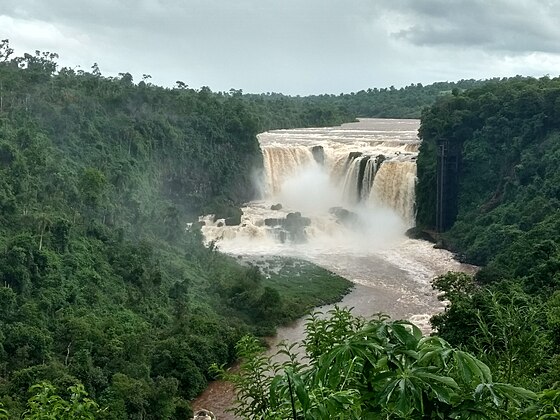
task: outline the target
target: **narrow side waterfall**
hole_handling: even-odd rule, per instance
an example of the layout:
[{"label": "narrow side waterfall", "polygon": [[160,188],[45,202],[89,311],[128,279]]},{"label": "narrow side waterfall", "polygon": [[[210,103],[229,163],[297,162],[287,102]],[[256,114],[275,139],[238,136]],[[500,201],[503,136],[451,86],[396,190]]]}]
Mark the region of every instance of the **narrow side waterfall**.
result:
[{"label": "narrow side waterfall", "polygon": [[271,146],[262,148],[263,156],[263,160],[266,176],[266,183],[264,191],[265,196],[271,197],[280,192],[283,181],[297,174],[298,169],[311,165],[315,162],[311,148],[303,146],[285,147]]},{"label": "narrow side waterfall", "polygon": [[390,161],[385,161],[380,168],[372,184],[371,191],[368,199],[372,204],[380,203],[384,204],[395,210],[406,221],[409,226],[413,225],[415,217],[414,211],[415,207],[416,162],[407,161]]}]

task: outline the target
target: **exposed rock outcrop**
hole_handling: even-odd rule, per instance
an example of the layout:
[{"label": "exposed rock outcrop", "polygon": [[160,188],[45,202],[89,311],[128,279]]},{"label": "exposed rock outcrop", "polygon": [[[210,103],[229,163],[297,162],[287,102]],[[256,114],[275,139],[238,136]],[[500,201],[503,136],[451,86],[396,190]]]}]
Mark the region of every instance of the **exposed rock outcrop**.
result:
[{"label": "exposed rock outcrop", "polygon": [[325,160],[325,156],[323,147],[318,145],[319,146],[313,146],[311,149],[312,154],[314,159],[318,164],[323,165]]},{"label": "exposed rock outcrop", "polygon": [[[303,217],[300,212],[293,212],[295,213],[290,213],[284,218],[269,218],[265,219],[265,225],[267,226],[280,228],[278,234],[283,243],[286,239],[295,243],[301,243],[306,241],[305,228],[311,224],[311,218]],[[280,232],[282,231],[286,232],[283,234]]]},{"label": "exposed rock outcrop", "polygon": [[329,213],[335,216],[339,223],[351,228],[355,228],[359,227],[361,223],[359,215],[344,208],[340,207],[333,207],[329,209]]},{"label": "exposed rock outcrop", "polygon": [[193,420],[217,420],[214,414],[211,412],[207,410],[203,409],[197,411],[192,419]]}]

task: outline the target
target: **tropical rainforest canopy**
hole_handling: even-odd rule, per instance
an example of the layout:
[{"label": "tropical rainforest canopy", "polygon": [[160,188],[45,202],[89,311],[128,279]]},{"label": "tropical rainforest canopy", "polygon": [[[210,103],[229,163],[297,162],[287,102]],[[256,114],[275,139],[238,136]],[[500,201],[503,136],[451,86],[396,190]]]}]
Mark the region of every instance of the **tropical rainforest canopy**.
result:
[{"label": "tropical rainforest canopy", "polygon": [[418,161],[418,181],[417,190],[418,224],[428,228],[434,228],[435,191],[437,143],[446,140],[457,145],[461,153],[458,188],[450,199],[457,202],[456,219],[450,230],[443,234],[443,241],[465,261],[482,266],[474,279],[464,275],[447,275],[436,280],[435,285],[451,303],[445,312],[434,317],[433,322],[440,337],[477,355],[496,371],[499,379],[535,390],[560,386],[560,86],[560,79],[533,79],[521,77],[484,84],[474,89],[443,98],[423,113],[420,134],[423,141]]}]

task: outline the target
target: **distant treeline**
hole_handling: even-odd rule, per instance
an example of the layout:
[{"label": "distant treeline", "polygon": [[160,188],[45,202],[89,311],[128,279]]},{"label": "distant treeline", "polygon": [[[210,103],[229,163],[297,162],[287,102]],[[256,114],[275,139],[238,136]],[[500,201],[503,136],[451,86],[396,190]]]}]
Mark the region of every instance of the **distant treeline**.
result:
[{"label": "distant treeline", "polygon": [[413,84],[398,89],[392,86],[388,88],[372,88],[353,93],[336,95],[289,96],[278,93],[254,94],[242,94],[242,91],[233,90],[229,93],[241,97],[257,117],[258,125],[261,130],[284,128],[318,126],[324,126],[348,122],[360,117],[379,118],[420,118],[423,109],[433,104],[439,97],[452,95],[453,92],[460,92],[486,83],[493,82],[500,79],[480,80],[469,79],[456,82],[439,82],[424,86],[420,84]]}]

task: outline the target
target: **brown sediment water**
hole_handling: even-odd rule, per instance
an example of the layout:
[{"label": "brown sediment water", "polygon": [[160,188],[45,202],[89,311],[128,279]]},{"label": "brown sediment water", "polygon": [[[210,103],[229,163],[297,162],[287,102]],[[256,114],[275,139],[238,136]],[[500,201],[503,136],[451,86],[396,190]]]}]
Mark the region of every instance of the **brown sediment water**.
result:
[{"label": "brown sediment water", "polygon": [[201,409],[206,409],[213,412],[217,420],[235,420],[238,418],[228,411],[233,405],[235,398],[235,391],[233,386],[230,382],[220,381],[211,382],[205,391],[191,403],[194,412]]},{"label": "brown sediment water", "polygon": [[[347,255],[338,255],[336,259],[326,255],[311,257],[311,261],[355,282],[353,289],[336,305],[351,308],[354,314],[368,318],[379,312],[390,315],[394,319],[408,319],[415,323],[426,333],[430,332],[429,320],[430,316],[442,310],[443,306],[430,286],[431,279],[448,271],[461,271],[471,273],[475,272],[475,267],[458,263],[448,251],[436,249],[430,243],[416,240],[404,239],[401,246],[376,256],[370,255],[355,256]],[[221,381],[217,381],[210,384],[206,391],[192,403],[196,409],[205,408],[214,412],[219,420],[235,420],[236,417],[225,411],[233,405],[234,391],[231,384]],[[306,317],[302,317],[292,324],[279,328],[276,336],[268,340],[271,347],[269,354],[274,354],[277,345],[283,341],[294,343],[303,340]],[[335,305],[327,305],[316,309],[323,313],[333,309]]]}]

